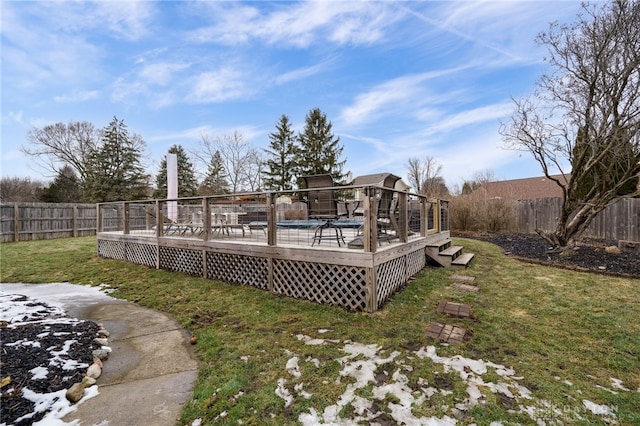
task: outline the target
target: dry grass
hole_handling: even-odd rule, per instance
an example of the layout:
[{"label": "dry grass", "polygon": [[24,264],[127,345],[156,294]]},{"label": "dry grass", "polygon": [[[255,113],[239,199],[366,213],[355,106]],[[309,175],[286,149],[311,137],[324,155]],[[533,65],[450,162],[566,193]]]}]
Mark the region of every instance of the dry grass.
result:
[{"label": "dry grass", "polygon": [[[441,365],[416,355],[421,348],[436,346],[439,357],[459,356],[513,367],[519,384],[532,391],[532,399],[507,398],[482,387],[486,401],[458,414],[464,423],[488,424],[495,420],[526,424],[534,420],[519,407],[534,407],[538,417],[559,420],[567,424],[594,424],[604,419],[586,409],[583,401],[587,400],[612,409],[619,424],[640,424],[640,361],[640,305],[638,301],[639,280],[606,277],[521,263],[505,257],[497,246],[472,240],[455,240],[477,256],[472,267],[463,273],[475,276],[481,292],[464,294],[449,287],[452,270],[426,269],[379,313],[365,314],[277,296],[256,289],[230,285],[100,258],[95,256],[95,238],[81,238],[1,245],[2,282],[42,282],[107,283],[118,290],[113,295],[169,313],[199,337],[197,352],[203,363],[191,402],[183,409],[182,424],[189,424],[198,417],[206,424],[295,424],[305,415],[336,404],[354,378],[344,374],[346,342],[380,346],[375,355],[384,358],[397,351],[395,362],[381,363],[377,381],[357,390],[358,395],[373,402],[383,415],[402,401],[393,392],[381,399],[375,399],[376,388],[386,383],[391,386],[394,370],[405,376],[415,398],[427,386],[445,390],[412,407],[412,415],[419,417],[454,417],[454,407],[468,399],[467,382]],[[473,338],[462,346],[442,346],[424,335],[427,324],[434,320],[463,326],[473,332]],[[471,304],[476,318],[463,320],[445,318],[435,312],[436,304],[443,299]],[[281,378],[294,397],[290,407],[275,393]],[[294,356],[299,358],[301,377],[297,379],[285,368]],[[492,369],[481,377],[485,382],[497,383],[502,378]],[[343,419],[355,417],[354,408],[348,404],[339,411]],[[326,340],[320,345],[307,345],[299,335]],[[620,379],[629,391],[612,388],[611,378]],[[312,395],[307,399],[293,388],[296,383]],[[355,358],[366,362],[365,355]]]}]

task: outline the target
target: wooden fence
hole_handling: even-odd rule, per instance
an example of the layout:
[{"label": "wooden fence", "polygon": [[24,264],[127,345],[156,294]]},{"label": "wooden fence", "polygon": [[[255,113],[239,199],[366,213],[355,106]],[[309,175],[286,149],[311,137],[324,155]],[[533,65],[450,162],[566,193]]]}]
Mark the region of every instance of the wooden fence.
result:
[{"label": "wooden fence", "polygon": [[[603,239],[614,240],[640,241],[640,198],[625,198],[604,210],[597,216],[586,231],[585,235]],[[562,198],[544,198],[540,199],[518,201],[515,205],[515,231],[526,233],[535,232],[536,229],[553,230],[556,225],[556,220],[560,213]]]},{"label": "wooden fence", "polygon": [[96,204],[26,203],[2,203],[0,207],[0,242],[9,242],[95,235],[96,231]]}]

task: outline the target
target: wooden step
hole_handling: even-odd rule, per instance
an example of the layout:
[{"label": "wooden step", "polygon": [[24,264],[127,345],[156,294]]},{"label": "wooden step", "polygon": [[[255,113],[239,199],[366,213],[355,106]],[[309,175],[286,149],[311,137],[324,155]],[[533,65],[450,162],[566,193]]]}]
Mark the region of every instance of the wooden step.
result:
[{"label": "wooden step", "polygon": [[450,246],[450,247],[438,253],[439,256],[449,256],[453,258],[456,258],[463,248],[462,246]]},{"label": "wooden step", "polygon": [[474,256],[474,253],[464,253],[466,254],[462,254],[455,259],[451,262],[451,266],[457,267],[461,267],[465,268],[469,266],[470,263]]},{"label": "wooden step", "polygon": [[451,239],[447,238],[445,239],[439,240],[432,242],[427,243],[427,247],[438,248],[441,250],[445,249],[449,247],[451,243]]}]

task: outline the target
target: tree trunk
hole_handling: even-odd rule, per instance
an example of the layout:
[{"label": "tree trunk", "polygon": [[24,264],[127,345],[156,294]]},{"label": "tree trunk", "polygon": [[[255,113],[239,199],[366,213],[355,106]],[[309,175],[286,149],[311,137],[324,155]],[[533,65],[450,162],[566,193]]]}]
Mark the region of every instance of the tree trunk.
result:
[{"label": "tree trunk", "polygon": [[558,219],[555,231],[549,232],[538,229],[536,231],[541,237],[551,245],[550,251],[555,252],[562,252],[571,249],[580,239],[582,235],[596,216],[605,207],[595,207],[585,204],[579,208],[575,214],[571,215],[575,208],[572,209],[570,203],[564,202],[561,215]]}]

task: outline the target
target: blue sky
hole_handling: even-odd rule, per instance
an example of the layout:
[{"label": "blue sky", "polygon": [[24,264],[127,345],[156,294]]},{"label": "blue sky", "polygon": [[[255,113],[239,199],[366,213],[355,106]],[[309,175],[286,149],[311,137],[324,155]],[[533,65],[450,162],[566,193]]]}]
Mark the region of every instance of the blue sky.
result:
[{"label": "blue sky", "polygon": [[499,127],[512,113],[511,97],[528,96],[544,68],[545,49],[534,44],[534,37],[553,21],[572,22],[581,5],[576,1],[418,1],[240,2],[206,1],[70,2],[2,1],[1,138],[1,175],[51,179],[34,162],[19,151],[29,129],[57,122],[89,121],[102,129],[115,115],[147,141],[147,171],[154,177],[160,160],[172,144],[181,144],[188,152],[199,150],[202,135],[219,136],[238,131],[257,148],[268,147],[268,136],[283,113],[289,116],[296,131],[303,129],[305,115],[316,106],[326,113],[344,147],[345,170],[357,175],[390,171],[404,177],[408,158],[430,156],[443,166],[442,175],[450,187],[480,171],[492,170],[496,178],[511,179],[542,175],[539,166],[528,154],[504,149]]}]

